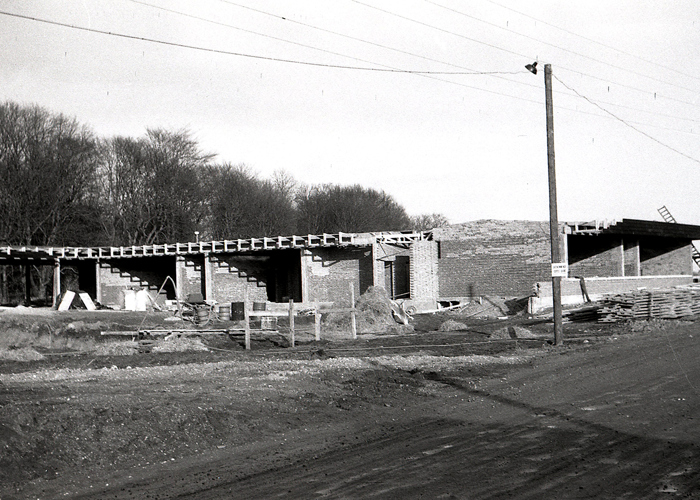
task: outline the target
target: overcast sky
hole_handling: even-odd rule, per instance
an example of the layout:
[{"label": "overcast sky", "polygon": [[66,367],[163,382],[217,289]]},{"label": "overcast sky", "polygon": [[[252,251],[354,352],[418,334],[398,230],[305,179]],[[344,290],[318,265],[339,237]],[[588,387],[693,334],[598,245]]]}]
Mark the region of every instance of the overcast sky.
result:
[{"label": "overcast sky", "polygon": [[[566,221],[631,218],[660,220],[657,209],[665,204],[681,223],[700,224],[700,3],[695,0],[606,0],[602,1],[450,0],[169,0],[0,0],[0,11],[35,19],[0,15],[0,100],[37,104],[77,118],[101,136],[142,136],[147,128],[188,129],[206,151],[217,154],[218,161],[247,165],[264,178],[282,168],[304,183],[359,184],[388,192],[412,214],[443,213],[454,223],[484,218],[547,220],[548,212],[544,63],[553,65],[554,121],[559,218]],[[537,59],[540,71],[534,76],[523,67]],[[423,73],[377,71],[389,69]]]}]

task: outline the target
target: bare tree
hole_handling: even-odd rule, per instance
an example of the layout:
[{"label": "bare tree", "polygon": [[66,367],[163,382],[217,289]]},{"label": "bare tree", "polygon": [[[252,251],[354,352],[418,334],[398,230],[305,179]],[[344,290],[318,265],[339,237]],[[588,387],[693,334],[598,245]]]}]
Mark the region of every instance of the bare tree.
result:
[{"label": "bare tree", "polygon": [[146,137],[137,139],[124,137],[114,137],[103,144],[103,160],[100,175],[102,195],[104,206],[102,222],[103,229],[110,244],[148,244],[190,240],[194,231],[203,224],[206,211],[206,198],[202,183],[212,156],[202,153],[198,145],[186,131],[172,132],[161,130],[148,130]]},{"label": "bare tree", "polygon": [[442,214],[434,213],[432,214],[425,214],[411,217],[411,228],[416,231],[427,231],[435,228],[444,227],[449,225],[449,220]]},{"label": "bare tree", "polygon": [[13,244],[75,244],[89,238],[96,218],[94,188],[98,158],[96,141],[91,132],[75,120],[60,114],[53,114],[37,106],[22,106],[10,102],[0,105],[0,241]]},{"label": "bare tree", "polygon": [[297,199],[298,215],[298,231],[311,233],[360,232],[403,230],[410,229],[411,222],[403,207],[385,192],[363,187],[359,185],[345,186],[328,184],[309,187],[300,192]]},{"label": "bare tree", "polygon": [[288,174],[276,173],[272,180],[261,180],[246,166],[225,164],[211,169],[210,176],[211,195],[209,223],[213,237],[219,239],[258,237],[290,234],[294,231],[295,213],[293,202],[293,188],[296,182]]}]

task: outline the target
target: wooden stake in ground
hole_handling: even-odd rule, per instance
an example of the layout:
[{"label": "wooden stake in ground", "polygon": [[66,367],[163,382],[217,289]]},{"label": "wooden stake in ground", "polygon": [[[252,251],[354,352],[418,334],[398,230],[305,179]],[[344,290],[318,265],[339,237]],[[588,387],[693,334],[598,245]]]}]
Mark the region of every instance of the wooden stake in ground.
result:
[{"label": "wooden stake in ground", "polygon": [[295,347],[295,335],[294,312],[294,303],[293,299],[289,299],[289,322],[290,334],[291,338],[290,339],[291,347]]},{"label": "wooden stake in ground", "polygon": [[245,338],[245,349],[250,351],[251,345],[251,338],[250,319],[248,307],[248,290],[246,286],[244,297],[244,312],[245,328],[244,332]]},{"label": "wooden stake in ground", "polygon": [[355,339],[357,338],[356,315],[355,305],[355,301],[354,288],[353,283],[350,283],[350,297],[351,305],[350,303],[351,311],[351,328],[352,338]]},{"label": "wooden stake in ground", "polygon": [[320,334],[321,332],[321,315],[319,307],[318,299],[316,299],[314,308],[315,332],[315,340],[320,342],[321,338]]}]

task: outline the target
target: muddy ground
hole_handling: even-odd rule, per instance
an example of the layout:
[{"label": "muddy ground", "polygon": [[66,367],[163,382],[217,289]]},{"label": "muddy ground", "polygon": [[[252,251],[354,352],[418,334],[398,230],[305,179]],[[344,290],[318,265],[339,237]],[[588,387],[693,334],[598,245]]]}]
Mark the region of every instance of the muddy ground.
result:
[{"label": "muddy ground", "polygon": [[[137,328],[141,318],[112,312],[47,313],[43,315],[0,313],[0,335],[14,339],[3,347],[17,351],[30,347],[45,357],[35,361],[0,361],[0,499],[33,498],[137,499],[302,498],[551,498],[700,498],[700,329],[694,321],[660,321],[607,325],[580,323],[565,325],[565,345],[552,347],[550,323],[520,318],[499,321],[436,315],[416,317],[414,334],[360,336],[356,341],[335,333],[319,343],[300,331],[298,346],[285,348],[283,338],[258,336],[251,351],[243,351],[239,339],[222,336],[201,338],[208,351],[135,353],[128,355],[98,355],[104,329]],[[465,321],[468,331],[436,332],[445,319]],[[154,315],[148,320],[156,326],[164,318]]]}]

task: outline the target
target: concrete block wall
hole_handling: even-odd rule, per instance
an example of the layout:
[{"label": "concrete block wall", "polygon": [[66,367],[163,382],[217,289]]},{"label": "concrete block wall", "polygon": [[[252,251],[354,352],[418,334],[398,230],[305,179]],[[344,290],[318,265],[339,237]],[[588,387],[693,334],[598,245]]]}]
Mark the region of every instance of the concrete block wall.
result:
[{"label": "concrete block wall", "polygon": [[378,245],[377,243],[373,243],[372,247],[373,261],[373,279],[372,281],[374,286],[380,286],[386,288],[386,282],[387,278],[386,273],[385,259],[387,255],[386,247],[383,245]]},{"label": "concrete block wall", "polygon": [[[119,307],[124,307],[124,289],[147,289],[155,299],[155,294],[162,285],[168,275],[172,276],[175,270],[175,262],[173,258],[151,258],[137,258],[104,260],[98,263],[97,276],[99,295],[96,299],[104,305]],[[174,292],[171,286],[166,286],[165,290],[172,296]]]},{"label": "concrete block wall", "polygon": [[636,239],[625,238],[623,243],[624,253],[624,276],[638,276],[641,274],[640,263],[640,254],[639,241]]},{"label": "concrete block wall", "polygon": [[545,280],[550,276],[550,244],[548,224],[529,221],[494,221],[488,220],[473,222],[438,230],[434,233],[439,242],[438,264],[439,292],[440,299],[488,296],[520,297],[531,295],[534,282]]},{"label": "concrete block wall", "polygon": [[204,284],[204,255],[189,255],[187,256],[178,256],[176,260],[177,283],[181,300],[186,300],[189,294],[200,294],[205,295]]},{"label": "concrete block wall", "polygon": [[685,275],[692,275],[692,267],[691,246],[689,241],[681,240],[670,240],[662,241],[648,239],[640,241],[641,275],[645,276],[654,275],[670,275],[674,274]]},{"label": "concrete block wall", "polygon": [[569,277],[580,276],[586,278],[590,277],[623,276],[624,270],[623,264],[624,252],[623,239],[619,236],[568,235],[568,253]]},{"label": "concrete block wall", "polygon": [[410,280],[411,302],[423,308],[432,308],[436,307],[439,291],[438,266],[438,243],[434,241],[417,241],[411,246],[410,265]]},{"label": "concrete block wall", "polygon": [[307,289],[305,300],[312,301],[317,300],[321,302],[335,302],[349,305],[350,299],[350,284],[352,282],[356,300],[372,283],[374,279],[372,249],[371,247],[362,248],[315,248],[305,250],[302,256],[303,262],[302,269],[305,274],[302,281]]},{"label": "concrete block wall", "polygon": [[246,289],[248,290],[248,301],[253,302],[267,302],[267,291],[265,277],[264,261],[257,262],[233,255],[218,255],[211,258],[212,272],[212,289],[214,301],[223,302],[240,302],[244,300]]}]

